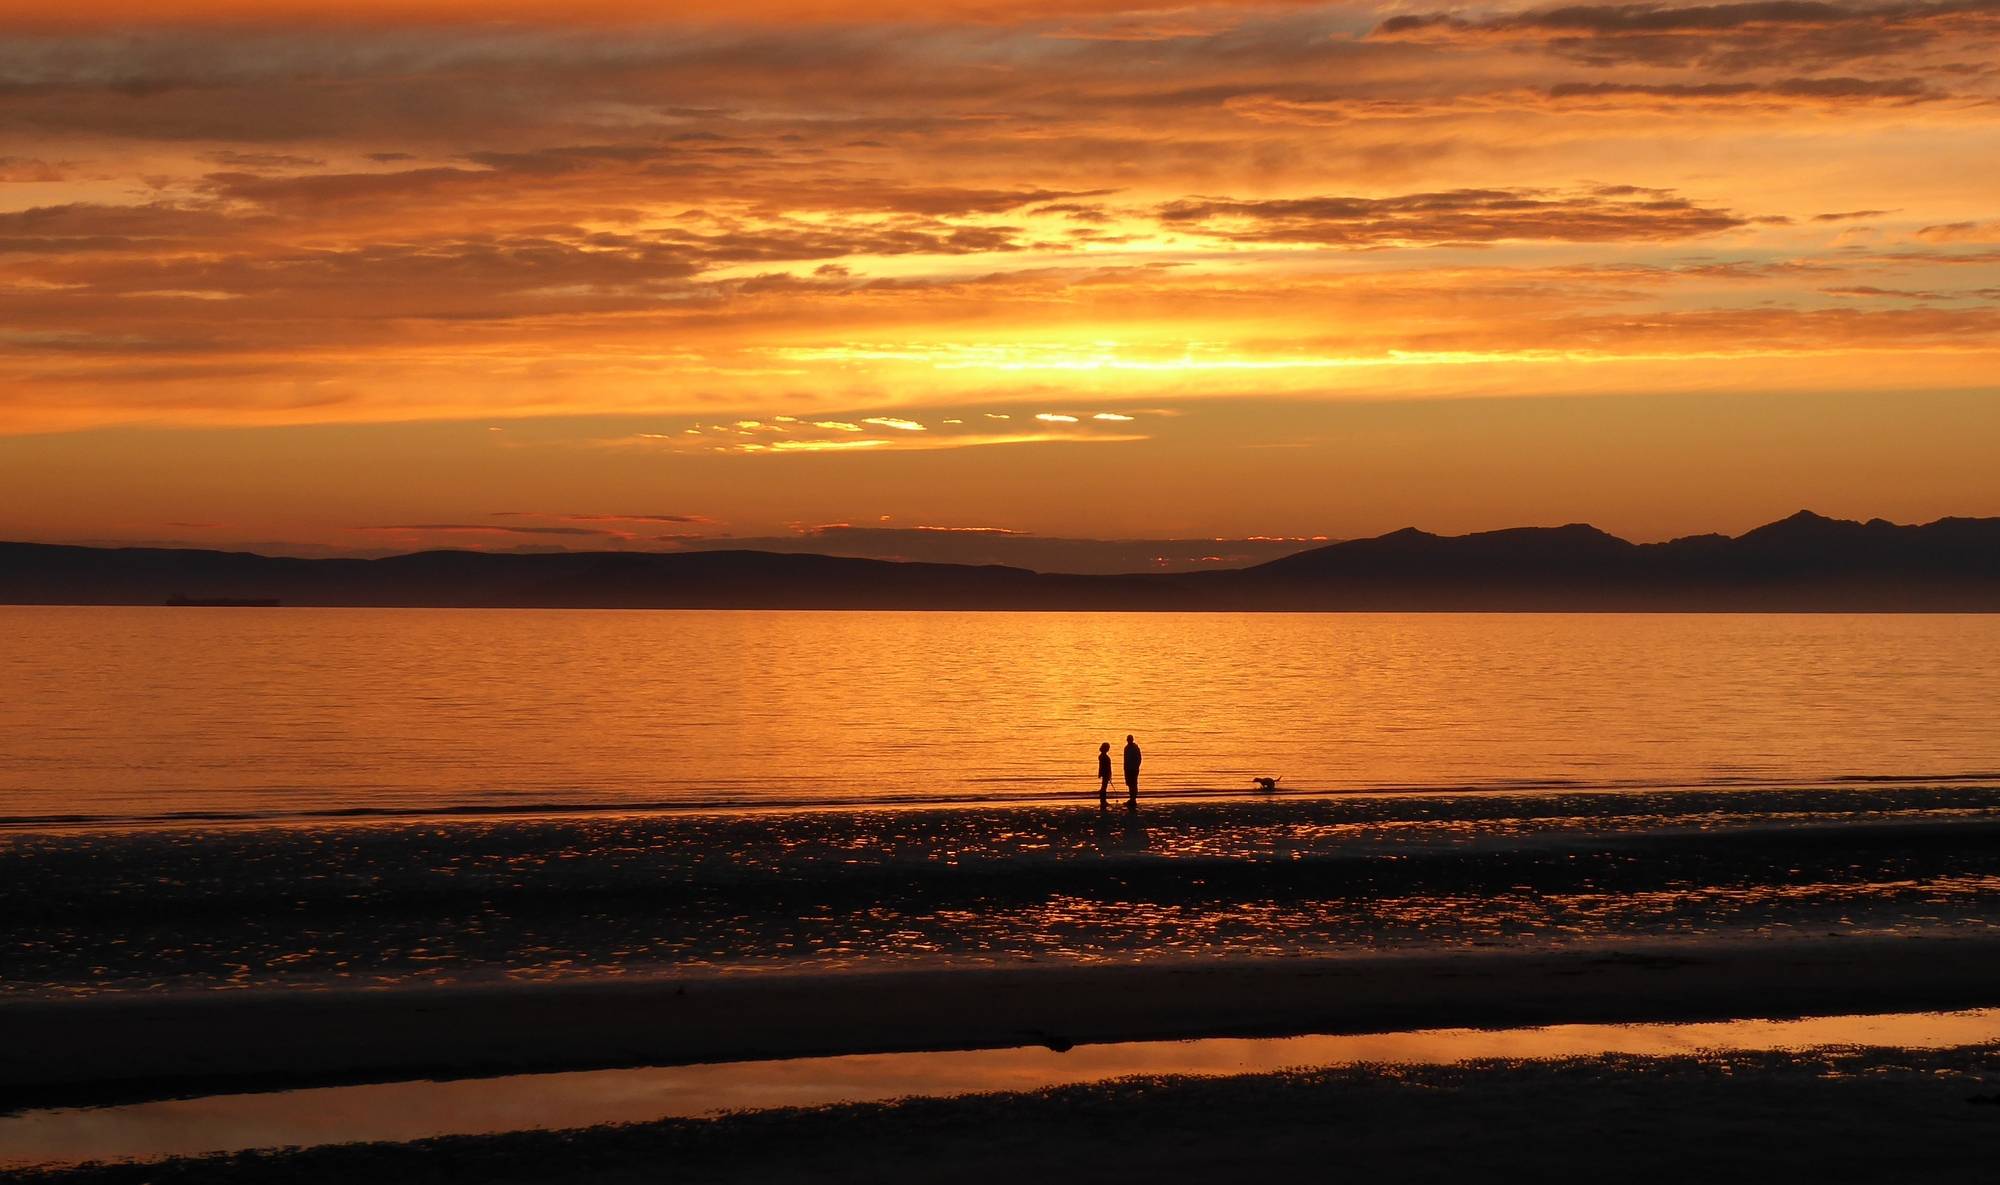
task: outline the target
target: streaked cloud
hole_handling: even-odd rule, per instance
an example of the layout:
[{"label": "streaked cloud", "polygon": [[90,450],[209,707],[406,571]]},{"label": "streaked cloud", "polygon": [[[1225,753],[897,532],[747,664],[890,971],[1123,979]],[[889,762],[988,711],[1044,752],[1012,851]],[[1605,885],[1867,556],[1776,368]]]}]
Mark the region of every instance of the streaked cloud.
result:
[{"label": "streaked cloud", "polygon": [[1577,193],[1559,194],[1520,189],[1443,191],[1385,198],[1321,197],[1274,199],[1198,198],[1170,202],[1159,211],[1164,221],[1192,232],[1250,242],[1307,243],[1347,246],[1398,244],[1488,243],[1505,240],[1608,241],[1631,243],[1700,237],[1746,226],[1748,219],[1730,212],[1700,206],[1668,191],[1631,186],[1608,186]]},{"label": "streaked cloud", "polygon": [[1564,6],[1486,14],[1431,13],[1394,15],[1377,26],[1371,38],[1438,45],[1506,41],[1540,44],[1556,54],[1599,66],[1622,64],[1704,66],[1729,71],[1757,68],[1774,61],[1828,65],[1903,54],[1966,37],[1990,36],[2000,28],[2000,15],[1988,0],[1947,0],[1941,3],[1844,4],[1807,0],[1749,0],[1737,3],[1680,6],[1648,3]]},{"label": "streaked cloud", "polygon": [[742,451],[813,452],[858,450],[882,447],[891,444],[887,439],[871,439],[843,440],[783,440],[768,444],[749,444],[738,446]]},{"label": "streaked cloud", "polygon": [[1916,232],[1916,237],[1926,242],[1939,243],[2000,243],[2000,219],[1988,221],[1962,221],[1945,224],[1926,226]]},{"label": "streaked cloud", "polygon": [[473,524],[451,523],[419,523],[411,524],[351,527],[355,531],[424,534],[496,534],[596,537],[617,535],[611,530],[566,526]]},{"label": "streaked cloud", "polygon": [[1145,571],[1187,571],[1252,565],[1327,543],[1325,538],[1267,536],[1251,538],[1094,538],[1046,536],[1002,527],[974,526],[859,527],[843,523],[809,527],[787,535],[703,538],[677,542],[679,549],[747,548],[784,552],[803,552],[906,561],[1011,566],[1049,572],[1112,574]]},{"label": "streaked cloud", "polygon": [[534,512],[507,511],[491,513],[491,518],[554,520],[576,523],[608,522],[650,524],[713,524],[716,520],[704,515],[690,514],[539,513]]}]

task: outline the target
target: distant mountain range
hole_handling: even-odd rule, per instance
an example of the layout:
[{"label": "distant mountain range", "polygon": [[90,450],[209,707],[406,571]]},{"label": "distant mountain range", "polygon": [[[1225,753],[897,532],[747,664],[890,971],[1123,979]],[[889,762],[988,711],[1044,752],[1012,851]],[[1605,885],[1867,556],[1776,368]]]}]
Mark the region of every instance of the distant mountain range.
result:
[{"label": "distant mountain range", "polygon": [[433,551],[376,559],[302,559],[194,549],[102,548],[0,542],[0,603],[151,604],[280,600],[285,605],[475,607],[1350,611],[1355,610],[2000,611],[2000,518],[1949,518],[1918,526],[1837,520],[1802,512],[1738,536],[1702,535],[1653,544],[1633,544],[1586,525],[1514,529],[1447,537],[1412,529],[1315,548],[1254,566],[1217,571],[1115,575],[1044,574],[1013,567],[901,562],[753,551],[508,553]]}]

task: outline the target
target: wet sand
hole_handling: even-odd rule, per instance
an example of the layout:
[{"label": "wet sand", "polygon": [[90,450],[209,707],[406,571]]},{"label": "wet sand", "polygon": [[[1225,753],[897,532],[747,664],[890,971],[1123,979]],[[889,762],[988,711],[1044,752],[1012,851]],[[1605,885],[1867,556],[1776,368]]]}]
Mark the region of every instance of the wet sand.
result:
[{"label": "wet sand", "polygon": [[1059,965],[808,975],[762,974],[617,982],[583,981],[383,990],[227,991],[0,1003],[0,1102],[15,1108],[288,1086],[860,1053],[1188,1038],[1719,1019],[1967,1009],[2000,1004],[2000,938],[1825,938],[1702,943],[1594,944],[1585,948],[1096,966]]},{"label": "wet sand", "polygon": [[1042,807],[800,812],[53,832],[0,831],[0,999],[194,991],[472,986],[497,981],[922,969],[926,967],[1351,956],[1406,950],[1851,933],[1930,935],[2000,933],[2000,788],[1931,788],[1421,795],[1156,804],[1137,812]]},{"label": "wet sand", "polygon": [[252,1154],[22,1174],[43,1185],[250,1185],[265,1182],[635,1182],[640,1181],[930,1183],[944,1177],[971,1185],[1041,1179],[1123,1182],[1262,1178],[1434,1182],[1595,1178],[1627,1182],[1960,1182],[1988,1175],[2000,1128],[2000,1046],[1940,1050],[1822,1050],[1799,1053],[1729,1053],[1659,1058],[1613,1056],[1545,1062],[1487,1061],[1445,1066],[1365,1066],[1212,1079],[1136,1078],[1033,1092],[739,1113],[710,1119]]}]

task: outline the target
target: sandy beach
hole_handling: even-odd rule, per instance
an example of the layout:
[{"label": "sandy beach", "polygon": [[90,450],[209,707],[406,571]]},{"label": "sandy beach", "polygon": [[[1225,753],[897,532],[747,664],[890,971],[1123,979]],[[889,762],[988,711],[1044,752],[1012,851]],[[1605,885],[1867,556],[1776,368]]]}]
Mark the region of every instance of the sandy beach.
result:
[{"label": "sandy beach", "polygon": [[1057,966],[813,975],[747,975],[618,982],[577,981],[475,988],[212,993],[11,1002],[0,1007],[9,1039],[0,1050],[0,1099],[15,1107],[315,1084],[912,1050],[940,1050],[1198,1037],[1374,1032],[1443,1027],[1502,1028],[1558,1023],[1676,1021],[1958,1009],[2000,1004],[2000,941],[1989,939],[1800,938],[1796,940],[1637,944],[1569,951],[1512,950],[1201,963],[1164,961],[1122,966]]}]

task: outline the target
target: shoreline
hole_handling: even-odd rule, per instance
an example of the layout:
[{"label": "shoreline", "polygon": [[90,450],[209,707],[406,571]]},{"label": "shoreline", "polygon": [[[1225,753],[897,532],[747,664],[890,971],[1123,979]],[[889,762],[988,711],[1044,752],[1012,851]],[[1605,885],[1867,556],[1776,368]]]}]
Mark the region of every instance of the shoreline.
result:
[{"label": "shoreline", "polygon": [[[717,818],[926,812],[955,813],[970,810],[1079,810],[1096,805],[1094,789],[1017,794],[757,800],[721,799],[511,803],[331,808],[276,812],[186,811],[155,815],[63,814],[0,817],[0,839],[10,835],[84,835],[199,830],[423,824],[437,822],[489,824],[617,818]],[[1862,774],[1813,778],[1757,777],[1646,781],[1502,780],[1486,783],[1368,785],[1267,791],[1206,787],[1154,789],[1142,793],[1140,810],[1214,806],[1303,807],[1370,799],[1485,798],[1650,794],[1942,792],[2000,790],[2000,770],[1936,774]],[[1112,816],[1125,818],[1122,796],[1113,795]]]},{"label": "shoreline", "polygon": [[126,995],[0,1003],[0,1108],[88,1105],[181,1095],[386,1081],[875,1053],[1088,1044],[1204,1037],[1263,1037],[1459,1028],[1525,1028],[1552,1024],[1666,1022],[1958,1010],[2000,1005],[2000,934],[1990,938],[1833,937],[1691,943],[1597,944],[1576,948],[1107,965],[1060,965],[517,983],[473,987],[210,992],[180,995]]}]

